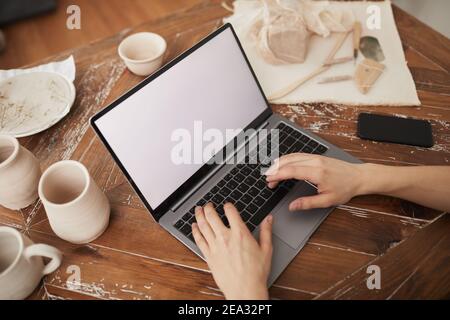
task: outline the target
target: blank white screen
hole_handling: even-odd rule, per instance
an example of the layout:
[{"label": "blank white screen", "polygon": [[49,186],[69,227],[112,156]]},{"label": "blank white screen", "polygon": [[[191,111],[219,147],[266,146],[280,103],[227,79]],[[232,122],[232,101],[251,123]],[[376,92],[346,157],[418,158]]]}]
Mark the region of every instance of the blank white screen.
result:
[{"label": "blank white screen", "polygon": [[195,173],[201,168],[202,164],[176,165],[171,159],[171,152],[176,143],[170,140],[175,129],[187,129],[193,134],[194,121],[202,121],[203,131],[210,129],[218,129],[224,133],[228,129],[243,129],[265,110],[266,106],[264,98],[261,94],[248,66],[230,29],[226,29],[218,35],[100,118],[95,123],[102,134],[151,207],[155,209]]}]

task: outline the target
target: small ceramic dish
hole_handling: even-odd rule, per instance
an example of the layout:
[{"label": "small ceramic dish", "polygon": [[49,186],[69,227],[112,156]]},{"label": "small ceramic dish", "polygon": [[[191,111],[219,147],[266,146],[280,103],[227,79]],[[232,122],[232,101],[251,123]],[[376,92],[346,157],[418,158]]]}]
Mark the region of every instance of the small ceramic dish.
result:
[{"label": "small ceramic dish", "polygon": [[133,73],[139,76],[147,76],[151,74],[161,67],[167,46],[167,44],[164,38],[157,34],[148,32],[141,32],[129,36],[122,41],[118,49],[118,53],[121,58],[129,70]]},{"label": "small ceramic dish", "polygon": [[76,95],[76,91],[72,82],[63,76],[57,73],[45,72],[31,72],[33,73],[22,74],[0,81],[0,134],[10,135],[17,138],[29,136],[43,131],[49,128],[58,122],[68,114],[75,100]]}]

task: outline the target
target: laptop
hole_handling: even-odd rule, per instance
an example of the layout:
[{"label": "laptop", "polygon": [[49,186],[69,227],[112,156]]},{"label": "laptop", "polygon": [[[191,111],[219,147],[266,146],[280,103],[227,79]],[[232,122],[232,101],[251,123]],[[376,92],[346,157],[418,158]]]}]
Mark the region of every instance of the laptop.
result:
[{"label": "laptop", "polygon": [[183,53],[91,118],[91,125],[125,175],[153,218],[165,229],[195,253],[203,257],[191,234],[191,225],[195,221],[194,208],[212,202],[224,223],[228,225],[223,209],[223,203],[230,202],[236,206],[250,231],[258,238],[260,222],[270,213],[274,215],[273,230],[273,262],[268,285],[272,284],[304,246],[313,233],[334,208],[304,211],[293,213],[288,210],[289,203],[299,197],[317,194],[315,186],[305,181],[285,181],[274,189],[268,189],[264,172],[274,159],[282,155],[298,152],[324,155],[356,163],[361,162],[342,150],[279,115],[273,113],[251,66],[231,25],[226,24]]}]

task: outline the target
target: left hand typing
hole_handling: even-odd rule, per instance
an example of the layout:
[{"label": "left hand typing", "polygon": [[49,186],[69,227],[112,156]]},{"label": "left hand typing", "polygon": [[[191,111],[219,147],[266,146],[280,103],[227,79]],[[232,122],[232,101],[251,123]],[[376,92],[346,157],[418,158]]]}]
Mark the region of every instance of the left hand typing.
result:
[{"label": "left hand typing", "polygon": [[228,203],[223,207],[231,228],[226,227],[218,215],[212,204],[207,204],[204,208],[196,207],[196,217],[197,223],[192,224],[192,231],[196,242],[207,262],[217,284],[224,294],[226,298],[234,300],[253,299],[259,300],[268,299],[267,279],[270,271],[272,254],[272,216],[270,215],[262,222],[259,243],[255,239],[242,220],[238,211],[233,205]]}]

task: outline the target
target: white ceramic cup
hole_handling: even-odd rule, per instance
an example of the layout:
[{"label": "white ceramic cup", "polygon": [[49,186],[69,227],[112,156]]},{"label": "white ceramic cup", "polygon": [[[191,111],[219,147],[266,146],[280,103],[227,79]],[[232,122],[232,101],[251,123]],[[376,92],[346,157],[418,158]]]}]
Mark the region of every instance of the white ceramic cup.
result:
[{"label": "white ceramic cup", "polygon": [[11,136],[4,135],[0,135],[0,205],[13,210],[17,210],[30,206],[38,197],[38,183],[41,175],[41,171],[39,163],[35,156],[29,151],[20,145],[17,139]]},{"label": "white ceramic cup", "polygon": [[[53,272],[60,266],[62,259],[62,255],[59,250],[51,246],[44,244],[35,244],[27,237],[15,229],[7,227],[0,227],[0,300],[15,300],[24,299],[30,295],[40,283],[42,277]],[[50,262],[44,265],[42,257],[51,258]]]},{"label": "white ceramic cup", "polygon": [[67,160],[56,163],[49,167],[43,174],[39,183],[39,196],[44,206],[51,226],[56,235],[63,239],[72,243],[79,244],[88,243],[94,240],[104,233],[109,223],[110,211],[110,205],[106,196],[100,189],[90,175],[85,166],[76,161]]},{"label": "white ceramic cup", "polygon": [[118,49],[118,53],[121,58],[129,70],[133,73],[139,76],[147,76],[151,74],[161,67],[165,51],[166,51],[167,45],[166,41],[158,34],[147,32],[141,32],[129,36],[122,41]]}]

